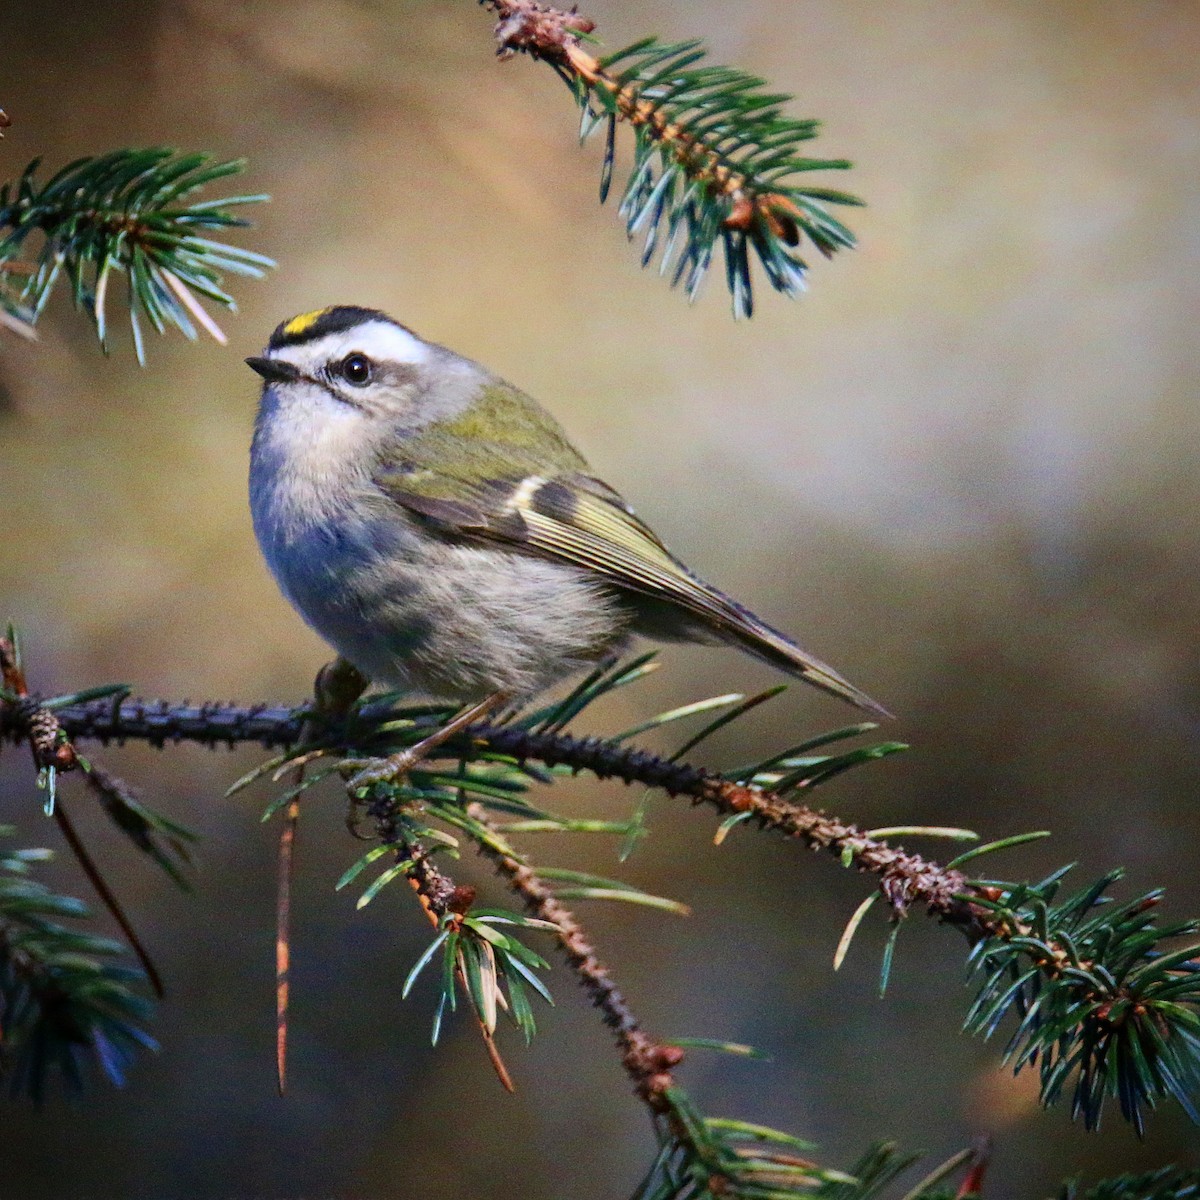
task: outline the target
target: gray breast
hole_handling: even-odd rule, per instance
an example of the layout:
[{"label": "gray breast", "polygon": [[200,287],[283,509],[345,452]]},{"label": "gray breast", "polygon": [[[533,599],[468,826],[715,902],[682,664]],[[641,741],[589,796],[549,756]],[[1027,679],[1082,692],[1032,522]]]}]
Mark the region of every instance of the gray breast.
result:
[{"label": "gray breast", "polygon": [[391,687],[416,689],[445,698],[472,699],[500,690],[526,696],[561,681],[607,652],[623,639],[629,614],[612,593],[578,568],[537,558],[496,544],[458,542],[387,499],[373,484],[363,464],[369,455],[315,453],[300,424],[277,411],[265,433],[262,420],[252,449],[251,504],[255,530],[266,561],[287,598],[319,635],[373,680]]},{"label": "gray breast", "polygon": [[454,699],[474,699],[499,690],[527,696],[561,681],[613,649],[624,637],[629,612],[607,590],[574,567],[545,561],[497,546],[456,544],[433,530],[421,528],[399,508],[389,515],[311,523],[281,522],[269,502],[257,507],[255,522],[266,559],[286,596],[317,633],[377,683]]}]

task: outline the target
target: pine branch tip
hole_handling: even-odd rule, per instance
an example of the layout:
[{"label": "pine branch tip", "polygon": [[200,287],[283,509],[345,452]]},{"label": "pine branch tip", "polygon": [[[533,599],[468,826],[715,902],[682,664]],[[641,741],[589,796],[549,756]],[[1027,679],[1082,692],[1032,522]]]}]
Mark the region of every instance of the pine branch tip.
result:
[{"label": "pine branch tip", "polygon": [[480,0],[499,16],[496,33],[502,58],[521,51],[550,63],[567,84],[580,108],[581,143],[606,119],[608,129],[599,187],[600,202],[607,200],[613,177],[615,125],[621,121],[634,133],[634,162],[619,209],[629,238],[646,230],[640,265],[649,266],[658,250],[660,231],[668,232],[659,270],[665,274],[680,231],[685,237],[671,287],[684,282],[689,301],[695,302],[719,241],[724,249],[734,319],[753,316],[752,255],[774,290],[791,297],[804,289],[807,264],[793,253],[805,238],[826,258],[857,243],[853,233],[829,213],[828,206],[862,204],[850,194],[807,184],[806,174],[814,170],[845,170],[852,165],[845,159],[816,159],[800,154],[800,144],[816,136],[818,122],[785,117],[781,107],[792,98],[764,91],[764,81],[744,71],[707,65],[701,40],[667,43],[649,37],[603,57],[594,57],[581,43],[595,30],[592,20],[528,0]]}]

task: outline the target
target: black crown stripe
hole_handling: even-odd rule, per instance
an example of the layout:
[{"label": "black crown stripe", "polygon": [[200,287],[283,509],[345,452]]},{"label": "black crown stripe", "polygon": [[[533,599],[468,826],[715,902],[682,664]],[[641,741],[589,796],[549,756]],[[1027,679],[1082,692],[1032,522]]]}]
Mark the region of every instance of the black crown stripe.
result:
[{"label": "black crown stripe", "polygon": [[339,305],[296,316],[280,324],[272,334],[268,344],[268,350],[275,350],[285,346],[300,344],[316,340],[329,334],[343,331],[366,321],[379,320],[394,324],[391,318],[379,310],[357,306]]}]

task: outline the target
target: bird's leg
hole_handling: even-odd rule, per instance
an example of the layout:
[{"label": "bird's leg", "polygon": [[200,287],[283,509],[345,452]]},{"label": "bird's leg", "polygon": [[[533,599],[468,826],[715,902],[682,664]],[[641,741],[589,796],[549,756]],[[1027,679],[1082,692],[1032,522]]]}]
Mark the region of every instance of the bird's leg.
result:
[{"label": "bird's leg", "polygon": [[314,715],[317,719],[336,720],[346,717],[355,702],[366,690],[371,682],[346,659],[340,657],[321,668],[314,682]]},{"label": "bird's leg", "polygon": [[[501,691],[492,694],[460,711],[453,719],[413,746],[383,759],[376,760],[348,780],[347,789],[353,796],[359,789],[381,783],[396,782],[404,779],[414,767],[436,749],[460,732],[511,700],[509,693]],[[347,760],[348,766],[356,760]]]}]

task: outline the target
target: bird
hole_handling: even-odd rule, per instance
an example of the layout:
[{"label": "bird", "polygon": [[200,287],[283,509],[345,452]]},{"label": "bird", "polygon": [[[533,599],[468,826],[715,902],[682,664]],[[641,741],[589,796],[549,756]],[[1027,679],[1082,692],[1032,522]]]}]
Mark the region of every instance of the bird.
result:
[{"label": "bird", "polygon": [[263,380],[250,454],[249,493],[254,530],[266,563],[287,600],[338,655],[375,683],[470,706],[471,718],[506,702],[525,701],[619,652],[635,634],[654,640],[729,644],[877,717],[891,716],[883,706],[684,565],[614,489],[597,477],[546,408],[486,367],[423,338],[379,309],[338,304],[293,317],[276,327],[263,354],[244,360]]}]

